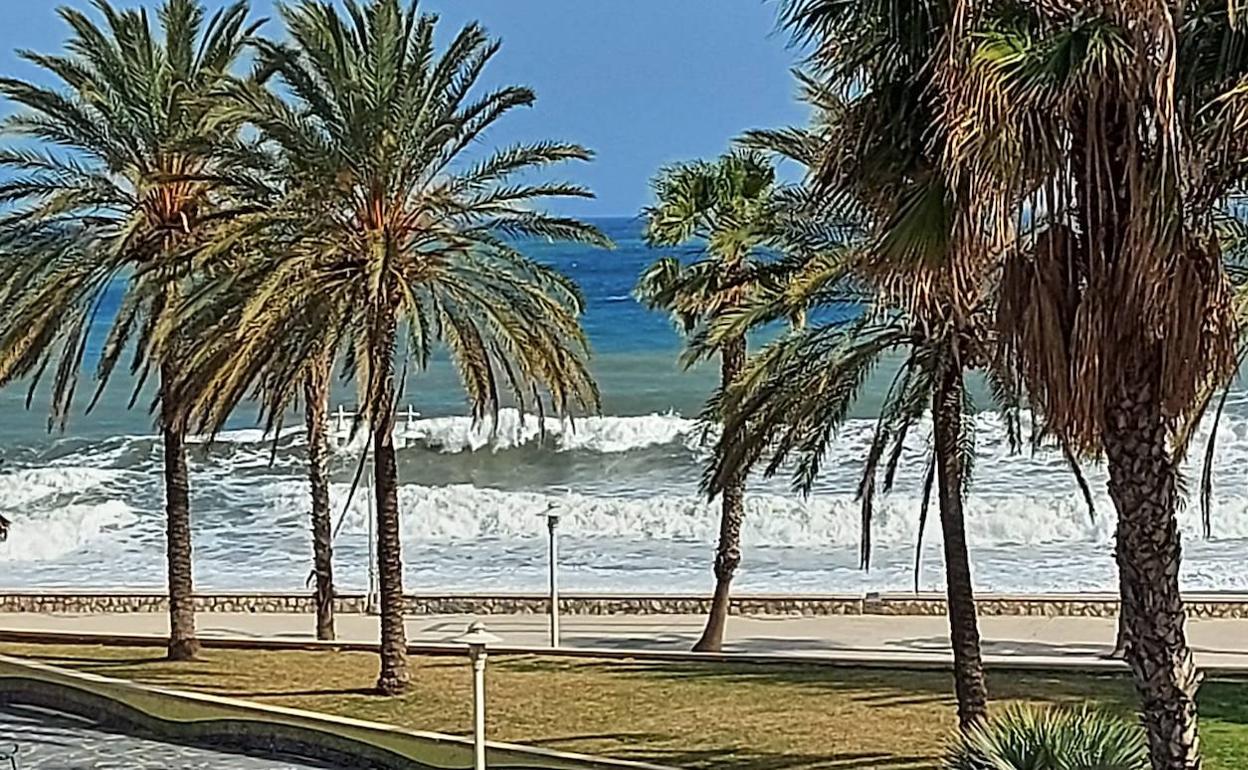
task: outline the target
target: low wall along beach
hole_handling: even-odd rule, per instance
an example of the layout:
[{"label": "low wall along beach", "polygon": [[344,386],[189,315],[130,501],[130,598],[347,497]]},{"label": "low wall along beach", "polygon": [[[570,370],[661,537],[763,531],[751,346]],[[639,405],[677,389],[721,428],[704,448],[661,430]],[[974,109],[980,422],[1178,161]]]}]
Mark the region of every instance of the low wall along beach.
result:
[{"label": "low wall along beach", "polygon": [[[733,614],[767,616],[900,615],[921,616],[944,615],[945,605],[943,595],[924,593],[888,594],[792,595],[742,595],[733,599]],[[16,591],[0,593],[0,613],[87,614],[167,612],[167,597],[157,592]],[[1118,612],[1117,598],[1109,594],[983,595],[978,598],[979,614],[987,616],[1112,617]],[[571,615],[676,615],[703,614],[709,610],[708,596],[564,594],[560,599],[561,613]],[[408,596],[406,610],[409,615],[507,615],[542,614],[548,612],[548,598],[533,594],[446,594]],[[314,601],[311,594],[232,592],[196,595],[196,607],[199,612],[232,613],[313,613]],[[1248,619],[1248,594],[1190,594],[1186,601],[1190,618]],[[364,594],[340,594],[336,601],[337,612],[364,613],[366,602]]]}]

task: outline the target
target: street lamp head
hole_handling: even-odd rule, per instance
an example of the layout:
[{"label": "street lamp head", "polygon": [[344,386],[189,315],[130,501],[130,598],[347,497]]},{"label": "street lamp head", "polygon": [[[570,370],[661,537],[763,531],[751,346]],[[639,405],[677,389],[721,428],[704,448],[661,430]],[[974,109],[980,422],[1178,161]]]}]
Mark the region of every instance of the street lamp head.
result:
[{"label": "street lamp head", "polygon": [[471,648],[478,649],[483,649],[502,642],[502,638],[488,632],[484,624],[478,621],[472,623],[464,634],[451,639],[450,643],[466,645]]},{"label": "street lamp head", "polygon": [[569,506],[573,493],[571,487],[561,486],[549,488],[552,495],[559,495],[556,497],[552,496],[547,503],[547,510],[540,515],[549,518],[553,518],[557,519],[561,515],[560,511]]},{"label": "street lamp head", "polygon": [[562,503],[557,500],[550,500],[547,504],[547,508],[539,514],[539,517],[545,519],[549,528],[553,531],[557,526],[562,515]]}]

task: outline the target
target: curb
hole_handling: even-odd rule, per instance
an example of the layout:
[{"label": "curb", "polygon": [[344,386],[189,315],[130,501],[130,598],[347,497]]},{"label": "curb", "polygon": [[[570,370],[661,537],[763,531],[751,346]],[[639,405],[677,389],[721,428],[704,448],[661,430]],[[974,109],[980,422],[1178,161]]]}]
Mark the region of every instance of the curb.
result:
[{"label": "curb", "polygon": [[[861,652],[764,654],[724,652],[720,653],[608,648],[557,648],[509,645],[500,645],[489,648],[490,655],[498,657],[538,657],[627,662],[806,666],[831,668],[918,671],[952,671],[952,658],[942,654]],[[0,643],[36,645],[94,646],[162,648],[167,646],[167,637],[150,634],[114,634],[86,632],[26,631],[0,629]],[[983,659],[987,671],[1077,673],[1099,675],[1122,675],[1130,672],[1124,661],[1089,657],[1069,658],[987,655]],[[378,652],[378,644],[369,642],[301,640],[276,638],[224,636],[208,636],[199,638],[203,649],[323,652]],[[467,657],[464,646],[449,644],[408,644],[408,652],[414,655],[442,657]],[[1248,664],[1223,664],[1199,668],[1206,678],[1248,679]]]}]

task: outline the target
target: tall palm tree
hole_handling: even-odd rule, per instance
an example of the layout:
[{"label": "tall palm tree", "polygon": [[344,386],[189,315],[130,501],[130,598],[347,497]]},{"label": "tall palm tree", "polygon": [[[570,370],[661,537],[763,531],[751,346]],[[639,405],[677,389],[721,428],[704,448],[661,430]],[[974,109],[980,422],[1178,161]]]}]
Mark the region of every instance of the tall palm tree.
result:
[{"label": "tall palm tree", "polygon": [[1201,766],[1195,701],[1199,679],[1184,632],[1185,612],[1179,581],[1181,549],[1175,514],[1180,501],[1179,467],[1189,426],[1236,369],[1236,328],[1218,229],[1245,180],[1248,55],[1242,20],[1233,7],[1208,0],[1151,5],[1123,0],[1077,9],[1063,4],[989,3],[967,17],[970,34],[950,73],[966,108],[952,124],[953,166],[981,183],[978,195],[1003,199],[1035,218],[1016,248],[1007,251],[1000,315],[1023,383],[1045,429],[1084,453],[1106,457],[1109,491],[1118,515],[1116,556],[1121,574],[1123,619],[1130,642],[1126,654],[1139,690],[1153,768],[1195,768]]},{"label": "tall palm tree", "polygon": [[[740,304],[759,279],[759,265],[767,259],[767,248],[777,246],[777,222],[782,199],[773,166],[760,154],[741,150],[724,156],[713,163],[701,162],[681,164],[664,169],[655,182],[657,204],[645,210],[647,242],[654,247],[674,247],[697,242],[703,244],[705,258],[685,265],[677,258],[662,258],[644,270],[635,292],[638,299],[648,307],[669,312],[686,334],[694,332],[700,325]],[[697,651],[721,651],[730,604],[730,586],[742,556],[740,537],[747,475],[743,472],[723,484],[719,536],[714,566],[715,590],[706,627],[693,649]],[[744,333],[720,341],[721,385],[729,385],[744,368],[748,342]]]},{"label": "tall palm tree", "polygon": [[303,394],[306,428],[313,550],[313,578],[315,582],[316,632],[318,640],[331,640],[335,639],[333,557],[333,529],[330,505],[328,420],[330,390],[333,362],[328,355],[322,354],[314,359],[305,377]]},{"label": "tall palm tree", "polygon": [[283,194],[260,214],[232,226],[231,240],[260,254],[251,269],[208,282],[182,308],[190,327],[205,330],[177,394],[197,424],[215,430],[248,392],[257,393],[269,427],[276,426],[319,366],[336,359],[359,389],[361,423],[371,430],[381,591],[381,693],[400,693],[409,682],[404,622],[397,463],[392,433],[397,399],[410,370],[423,371],[441,343],[460,375],[475,420],[492,421],[505,398],[523,410],[566,412],[598,408],[598,394],[587,368],[587,344],[578,319],[584,302],[572,282],[528,258],[514,245],[519,239],[540,238],[609,245],[600,232],[576,220],[548,215],[534,204],[548,197],[589,197],[588,191],[569,183],[532,181],[532,172],[563,162],[588,160],[591,153],[574,144],[546,142],[503,149],[470,162],[467,150],[506,114],[535,100],[529,88],[504,87],[478,94],[480,74],[500,48],[476,23],[463,27],[444,49],[435,45],[436,17],[394,0],[347,3],[344,13],[331,5],[310,0],[278,7],[290,34],[290,44],[259,43],[259,67],[278,81],[273,89],[239,85],[228,96],[234,118],[249,121],[280,159]]},{"label": "tall palm tree", "polygon": [[[862,312],[845,317],[849,295],[841,287],[846,271],[871,273],[872,241],[810,259],[796,269],[790,288],[778,298],[756,302],[735,317],[721,321],[709,336],[710,342],[787,314],[802,313],[825,320],[796,330],[765,347],[750,360],[734,382],[720,392],[708,412],[724,415],[724,430],[706,479],[708,491],[716,493],[742,470],[763,462],[766,477],[790,470],[795,491],[810,495],[836,431],[843,426],[871,373],[889,360],[903,359],[882,404],[858,490],[863,519],[862,567],[870,567],[873,509],[882,473],[884,492],[890,492],[907,437],[914,434],[923,416],[931,415],[933,443],[924,478],[920,518],[920,544],[934,485],[942,530],[955,685],[960,723],[967,729],[987,715],[987,695],[964,521],[963,500],[971,481],[975,448],[973,408],[964,382],[968,370],[988,367],[993,343],[981,312],[978,324],[964,329],[947,320],[916,314],[906,305],[891,304],[883,294],[861,294]],[[1016,406],[1009,388],[994,389],[998,407],[1010,417],[1010,440],[1018,445]]]},{"label": "tall palm tree", "polygon": [[[185,338],[171,325],[171,310],[184,290],[189,273],[177,256],[201,237],[213,222],[232,216],[229,191],[244,180],[232,171],[232,162],[249,154],[233,121],[213,119],[215,104],[209,95],[235,79],[232,73],[257,25],[249,24],[246,3],[233,3],[209,17],[197,0],[167,0],[157,9],[158,30],[143,10],[119,10],[105,0],[95,0],[102,24],[76,9],[62,7],[60,15],[73,31],[62,54],[21,53],[59,84],[46,86],[0,77],[0,92],[19,108],[3,128],[25,141],[0,151],[0,164],[8,173],[0,191],[6,210],[0,220],[0,235],[14,267],[6,287],[8,307],[0,327],[0,384],[30,376],[35,384],[55,360],[49,428],[64,427],[70,413],[92,325],[108,292],[120,284],[126,289],[97,367],[97,398],[128,346],[134,346],[135,401],[150,373],[155,372],[163,393],[180,369]],[[196,655],[185,420],[175,399],[161,398],[159,417],[164,446],[170,621],[169,658],[182,660]]]},{"label": "tall palm tree", "polygon": [[[798,457],[795,486],[807,490],[817,474],[827,442],[870,371],[885,351],[905,349],[907,357],[883,411],[860,491],[864,507],[864,566],[870,549],[870,509],[876,470],[887,455],[891,469],[912,423],[929,410],[933,421],[933,453],[925,489],[936,487],[944,539],[948,608],[961,725],[968,727],[986,715],[987,696],[962,507],[973,456],[964,374],[973,369],[992,370],[992,346],[985,312],[991,305],[991,264],[968,247],[979,237],[971,228],[959,229],[961,213],[949,204],[962,181],[943,172],[943,136],[933,132],[944,101],[935,66],[946,51],[954,20],[950,4],[941,0],[913,0],[901,3],[843,3],[832,0],[792,0],[784,4],[783,20],[799,41],[812,43],[811,75],[804,78],[808,98],[818,109],[815,129],[756,132],[746,140],[794,158],[807,167],[818,206],[851,211],[865,230],[851,256],[819,257],[804,266],[784,303],[840,303],[831,291],[848,272],[866,287],[868,310],[859,322],[812,327],[775,344],[723,398],[732,425],[750,438],[721,448],[710,488],[718,488],[723,473],[768,451],[773,457],[767,472],[776,472],[786,457]],[[996,393],[1009,403],[1012,391],[1003,383]]]}]

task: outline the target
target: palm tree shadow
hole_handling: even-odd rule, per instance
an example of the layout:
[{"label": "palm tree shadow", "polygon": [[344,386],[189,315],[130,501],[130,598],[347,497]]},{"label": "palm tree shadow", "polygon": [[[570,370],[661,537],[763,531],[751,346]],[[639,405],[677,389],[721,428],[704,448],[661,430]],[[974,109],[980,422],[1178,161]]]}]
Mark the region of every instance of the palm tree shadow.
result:
[{"label": "palm tree shadow", "polygon": [[721,770],[931,770],[937,766],[930,757],[896,755],[880,752],[859,752],[822,754],[814,753],[739,751],[731,749],[717,750],[671,750],[639,749],[632,751],[614,752],[619,759],[648,762],[677,768],[713,768]]},{"label": "palm tree shadow", "polygon": [[644,732],[567,735],[525,742],[531,746],[558,749],[589,741],[619,744],[607,752],[615,759],[644,762],[679,768],[713,768],[720,770],[855,770],[871,768],[881,770],[922,770],[935,767],[930,757],[898,755],[882,752],[810,753],[798,752],[768,752],[731,746],[709,749],[659,748],[649,744],[671,741],[671,735]]},{"label": "palm tree shadow", "polygon": [[317,697],[328,696],[378,696],[377,690],[372,688],[332,688],[297,690],[271,690],[267,691],[251,690],[232,690],[209,687],[199,687],[200,691],[207,692],[221,697],[241,699],[262,698]]},{"label": "palm tree shadow", "polygon": [[1205,682],[1198,691],[1199,713],[1203,719],[1220,721],[1238,725],[1248,725],[1248,683],[1241,680],[1215,680]]},{"label": "palm tree shadow", "polygon": [[[1018,656],[1102,658],[1108,655],[1113,649],[1113,645],[1081,642],[1067,643],[1057,643],[1003,639],[999,640],[985,639],[981,643],[981,653],[988,655]],[[950,654],[950,643],[947,635],[896,640],[887,643],[887,647],[904,650],[909,652]]]},{"label": "palm tree shadow", "polygon": [[20,657],[66,668],[90,671],[91,669],[117,667],[150,665],[168,661],[164,655],[154,655],[146,657],[118,658],[96,658],[57,654],[47,654],[23,652]]}]

